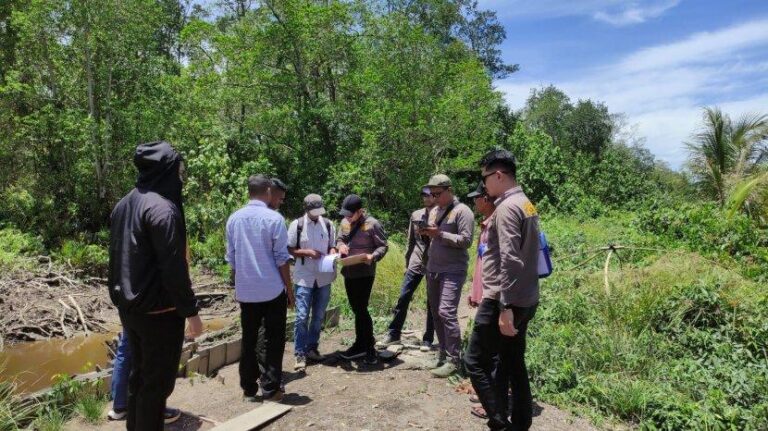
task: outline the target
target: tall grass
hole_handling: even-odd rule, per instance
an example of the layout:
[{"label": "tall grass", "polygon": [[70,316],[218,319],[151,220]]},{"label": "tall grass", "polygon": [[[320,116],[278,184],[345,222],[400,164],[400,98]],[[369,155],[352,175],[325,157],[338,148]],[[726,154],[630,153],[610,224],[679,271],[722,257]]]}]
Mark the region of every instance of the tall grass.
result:
[{"label": "tall grass", "polygon": [[[711,429],[768,430],[768,293],[764,287],[744,277],[736,271],[725,269],[691,252],[675,250],[670,252],[638,251],[620,254],[623,263],[611,267],[609,295],[604,288],[602,265],[604,256],[581,266],[583,255],[561,260],[553,277],[543,282],[540,309],[531,325],[528,362],[536,398],[579,411],[596,419],[631,423],[642,429]],[[663,239],[637,233],[626,218],[620,216],[577,223],[572,220],[550,219],[544,225],[558,257],[567,257],[568,253],[612,242],[666,249]]]},{"label": "tall grass", "polygon": [[21,404],[14,396],[16,385],[12,382],[4,381],[0,383],[0,430],[14,430],[19,429],[33,417],[38,407],[36,404]]}]

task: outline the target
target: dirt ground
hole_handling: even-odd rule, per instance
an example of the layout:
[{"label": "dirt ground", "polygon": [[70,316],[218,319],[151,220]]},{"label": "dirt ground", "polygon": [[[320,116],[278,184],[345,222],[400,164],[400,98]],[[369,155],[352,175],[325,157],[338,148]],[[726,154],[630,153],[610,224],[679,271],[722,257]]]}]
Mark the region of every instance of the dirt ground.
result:
[{"label": "dirt ground", "polygon": [[[271,430],[486,430],[485,421],[471,415],[468,395],[459,393],[447,380],[434,378],[422,368],[435,354],[409,349],[390,362],[382,362],[374,366],[338,360],[333,353],[347,348],[343,345],[354,335],[351,331],[338,331],[331,335],[323,334],[320,350],[327,357],[323,363],[309,366],[304,373],[293,373],[293,346],[289,342],[284,359],[284,372],[287,393],[282,403],[294,406],[292,411],[262,429]],[[169,405],[182,409],[185,413],[180,421],[165,428],[168,430],[188,431],[213,429],[215,423],[220,423],[256,408],[261,404],[243,400],[239,386],[237,363],[220,370],[216,376],[178,379],[175,390],[169,400]],[[536,403],[532,430],[547,431],[577,431],[596,430],[587,421],[543,403]],[[67,425],[67,430],[103,431],[124,429],[125,422],[107,422],[97,425],[88,425],[77,419]],[[466,324],[470,312],[464,308],[459,315],[463,328]],[[414,322],[423,322],[423,316],[410,316]]]}]

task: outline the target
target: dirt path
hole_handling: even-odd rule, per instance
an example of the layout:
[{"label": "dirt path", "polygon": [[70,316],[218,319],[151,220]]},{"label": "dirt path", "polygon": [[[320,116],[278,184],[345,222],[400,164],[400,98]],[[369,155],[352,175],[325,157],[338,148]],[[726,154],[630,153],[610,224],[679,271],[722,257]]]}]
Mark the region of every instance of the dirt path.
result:
[{"label": "dirt path", "polygon": [[[293,373],[292,343],[287,346],[284,362],[287,385],[284,403],[295,406],[291,412],[264,428],[268,430],[467,430],[485,430],[485,421],[469,415],[468,395],[458,393],[446,380],[433,378],[422,366],[435,354],[408,350],[392,361],[370,366],[337,360],[332,353],[345,348],[345,344],[353,334],[347,330],[328,336],[324,334],[321,344],[321,353],[330,354],[324,363],[309,366],[306,373]],[[244,401],[238,383],[237,363],[220,370],[216,377],[179,379],[168,403],[186,412],[181,421],[165,429],[172,430],[207,430],[213,428],[212,424],[197,417],[202,416],[221,422],[257,407],[258,403]],[[595,430],[588,422],[548,405],[538,403],[535,407],[534,430],[544,431],[571,430]],[[122,422],[87,425],[76,419],[65,429],[72,430],[122,430],[126,425]],[[462,327],[466,325],[470,313],[466,310],[461,310]],[[414,321],[422,321],[421,316],[415,316]]]}]

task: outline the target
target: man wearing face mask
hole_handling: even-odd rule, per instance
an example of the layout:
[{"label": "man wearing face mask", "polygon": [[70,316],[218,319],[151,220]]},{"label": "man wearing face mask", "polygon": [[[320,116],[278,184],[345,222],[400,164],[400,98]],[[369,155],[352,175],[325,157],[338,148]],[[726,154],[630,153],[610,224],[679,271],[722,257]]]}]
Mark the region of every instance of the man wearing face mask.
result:
[{"label": "man wearing face mask", "polygon": [[326,213],[321,195],[309,194],[304,199],[305,214],[297,220],[292,221],[288,229],[288,249],[295,259],[293,278],[295,282],[296,314],[294,339],[295,371],[304,371],[307,360],[319,363],[323,359],[318,350],[321,328],[331,293],[331,285],[337,276],[335,272],[321,272],[320,263],[323,256],[336,253],[335,244],[336,232],[332,223],[322,215]]},{"label": "man wearing face mask", "polygon": [[355,329],[356,339],[352,346],[346,351],[340,354],[343,359],[348,360],[363,358],[365,364],[374,364],[378,362],[376,353],[372,319],[368,311],[368,305],[376,273],[376,263],[384,257],[388,249],[386,233],[378,220],[366,214],[359,196],[353,194],[346,197],[339,212],[344,218],[341,223],[337,240],[337,249],[343,257],[347,256],[364,255],[365,259],[363,263],[344,267],[341,272],[344,277],[346,291],[350,305],[355,316]]},{"label": "man wearing face mask", "polygon": [[127,430],[155,431],[163,429],[166,400],[173,390],[184,337],[184,318],[189,322],[188,335],[193,338],[201,335],[203,326],[198,314],[198,305],[191,287],[186,255],[186,230],[182,202],[182,158],[167,142],[162,141],[138,145],[134,157],[134,163],[139,172],[136,187],[116,205],[111,215],[110,253],[108,286],[111,300],[118,308],[121,320],[133,357],[128,387]]},{"label": "man wearing face mask", "polygon": [[461,290],[466,279],[469,260],[468,250],[472,245],[474,229],[474,215],[468,206],[460,202],[453,194],[452,183],[449,177],[441,174],[433,176],[427,185],[437,205],[430,212],[428,226],[420,230],[420,234],[425,235],[431,238],[428,254],[427,273],[427,287],[428,299],[435,322],[435,327],[440,347],[439,358],[430,372],[436,377],[448,377],[457,371],[460,359],[461,337],[457,312],[461,297]]}]

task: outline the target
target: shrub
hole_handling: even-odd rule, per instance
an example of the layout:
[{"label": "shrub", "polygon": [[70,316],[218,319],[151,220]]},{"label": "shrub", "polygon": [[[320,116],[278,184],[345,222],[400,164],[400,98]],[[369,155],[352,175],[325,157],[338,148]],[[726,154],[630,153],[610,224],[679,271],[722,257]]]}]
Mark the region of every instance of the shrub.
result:
[{"label": "shrub", "polygon": [[725,213],[713,204],[693,204],[689,203],[671,207],[662,207],[658,204],[650,205],[648,209],[639,212],[635,222],[638,228],[647,232],[664,236],[674,244],[679,244],[713,257],[733,259],[743,266],[742,272],[749,277],[764,281],[768,280],[768,229],[761,227],[744,214],[737,214],[731,218],[726,217]]},{"label": "shrub", "polygon": [[55,258],[94,276],[105,277],[108,272],[109,258],[108,249],[101,245],[91,244],[78,240],[65,240],[58,251],[53,254]]},{"label": "shrub", "polygon": [[24,257],[34,256],[44,253],[44,248],[41,238],[18,230],[13,228],[0,229],[0,267],[5,268],[12,268],[23,264],[19,258]]}]

